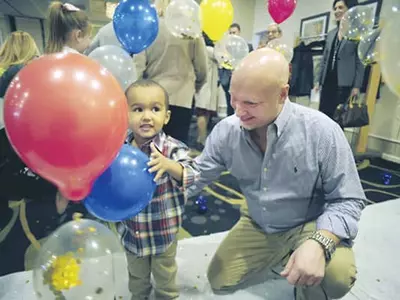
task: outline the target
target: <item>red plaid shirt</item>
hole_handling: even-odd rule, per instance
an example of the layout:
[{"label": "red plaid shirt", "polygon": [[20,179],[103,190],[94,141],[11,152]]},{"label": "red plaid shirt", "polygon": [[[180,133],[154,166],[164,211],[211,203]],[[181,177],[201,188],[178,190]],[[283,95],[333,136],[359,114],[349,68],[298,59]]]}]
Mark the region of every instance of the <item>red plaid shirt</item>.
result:
[{"label": "red plaid shirt", "polygon": [[[189,155],[189,148],[181,142],[166,135],[162,132],[152,140],[142,146],[141,150],[148,155],[150,154],[150,144],[152,141],[164,156],[180,163],[183,167],[183,181],[180,183],[173,179],[169,174],[165,173],[163,177],[157,181],[157,187],[152,200],[148,206],[136,216],[130,220],[121,222],[118,229],[119,233],[121,234],[122,242],[126,250],[137,255],[139,257],[164,253],[176,238],[176,235],[182,223],[182,215],[184,211],[184,206],[186,202],[186,188],[193,184],[200,174],[194,162]],[[133,135],[128,135],[127,143],[131,143],[133,139]]]}]

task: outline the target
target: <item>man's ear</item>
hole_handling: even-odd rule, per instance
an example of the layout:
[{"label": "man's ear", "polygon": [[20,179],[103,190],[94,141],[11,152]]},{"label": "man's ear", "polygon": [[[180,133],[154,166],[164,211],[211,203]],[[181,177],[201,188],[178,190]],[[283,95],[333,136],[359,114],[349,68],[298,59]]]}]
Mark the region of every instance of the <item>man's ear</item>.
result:
[{"label": "man's ear", "polygon": [[167,110],[166,115],[166,117],[164,121],[164,125],[167,125],[169,123],[171,115],[171,111],[169,110]]},{"label": "man's ear", "polygon": [[290,88],[288,84],[286,84],[282,87],[280,95],[280,103],[284,103],[288,96],[289,91],[289,87]]}]

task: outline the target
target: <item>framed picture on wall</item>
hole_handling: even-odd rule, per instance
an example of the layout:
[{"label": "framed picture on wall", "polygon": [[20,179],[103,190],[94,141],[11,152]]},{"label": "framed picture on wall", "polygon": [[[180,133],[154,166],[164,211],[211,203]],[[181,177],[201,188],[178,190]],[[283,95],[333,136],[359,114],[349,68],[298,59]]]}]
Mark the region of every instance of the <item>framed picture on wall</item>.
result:
[{"label": "framed picture on wall", "polygon": [[320,14],[301,19],[300,30],[300,36],[302,39],[306,38],[310,38],[309,42],[317,40],[323,40],[328,31],[330,15],[330,12]]},{"label": "framed picture on wall", "polygon": [[362,6],[363,8],[367,8],[366,11],[369,15],[370,20],[371,19],[374,19],[374,24],[377,25],[379,24],[379,18],[381,10],[382,4],[382,0],[368,0],[370,1],[366,1],[359,4],[359,6]]}]

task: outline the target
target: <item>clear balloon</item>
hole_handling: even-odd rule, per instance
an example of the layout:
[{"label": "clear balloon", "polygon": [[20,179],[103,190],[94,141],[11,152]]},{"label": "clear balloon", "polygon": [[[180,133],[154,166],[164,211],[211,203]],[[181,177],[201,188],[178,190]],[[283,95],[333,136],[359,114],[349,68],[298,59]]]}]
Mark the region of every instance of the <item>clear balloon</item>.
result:
[{"label": "clear balloon", "polygon": [[362,37],[372,31],[374,25],[375,19],[374,10],[373,10],[367,6],[355,6],[347,11],[344,15],[340,23],[340,32],[342,36],[350,40],[360,41]]},{"label": "clear balloon", "polygon": [[223,39],[216,43],[214,49],[214,55],[219,64],[227,64],[235,68],[241,61],[249,52],[249,47],[246,41],[242,37],[235,35],[226,35]]},{"label": "clear balloon", "polygon": [[400,24],[400,10],[398,13],[394,14],[390,20],[385,24],[382,30],[381,38],[380,43],[380,62],[383,78],[385,82],[390,89],[395,94],[400,97],[400,36],[399,32]]},{"label": "clear balloon", "polygon": [[280,39],[276,39],[272,40],[267,43],[267,47],[272,49],[282,54],[289,63],[290,63],[293,57],[293,49],[286,44]]},{"label": "clear balloon", "polygon": [[95,180],[111,163],[118,153],[125,139],[128,122],[128,107],[124,92],[113,75],[103,67],[91,59],[81,54],[69,53],[59,53],[43,56],[31,62],[21,70],[8,87],[5,97],[4,112],[5,127],[11,144],[24,163],[34,172],[56,185],[64,196],[69,200],[80,201],[88,195]]},{"label": "clear balloon", "polygon": [[116,36],[125,49],[130,54],[138,54],[150,46],[154,41],[158,35],[159,25],[157,12],[155,7],[151,4],[149,0],[122,0],[116,8],[113,17],[113,25]]},{"label": "clear balloon", "polygon": [[202,26],[203,30],[208,36],[212,41],[218,41],[223,38],[224,35],[229,28],[233,21],[234,11],[233,6],[230,0],[202,0],[200,5],[202,18]]},{"label": "clear balloon", "polygon": [[115,293],[113,254],[123,251],[122,247],[117,235],[112,232],[106,226],[94,221],[83,219],[76,219],[76,220],[66,223],[49,236],[39,251],[35,264],[33,272],[33,286],[38,299],[48,300],[57,299],[73,300],[80,299],[92,299],[105,300],[114,299]]},{"label": "clear balloon", "polygon": [[146,207],[152,199],[156,186],[153,175],[148,172],[147,162],[149,161],[148,157],[138,149],[129,145],[123,145],[117,157],[108,169],[97,179],[89,196],[85,199],[84,204],[88,211],[93,215],[100,219],[107,221],[115,222],[129,219],[136,215]]},{"label": "clear balloon", "polygon": [[297,4],[297,0],[268,0],[267,3],[268,11],[270,14],[273,20],[278,24],[282,23],[284,21],[290,17],[293,13],[295,9]]},{"label": "clear balloon", "polygon": [[165,13],[165,20],[166,26],[171,33],[175,36],[179,38],[188,39],[192,39],[200,37],[202,33],[201,26],[201,19],[200,6],[193,0],[173,0],[168,6]]},{"label": "clear balloon", "polygon": [[97,61],[111,73],[117,79],[121,86],[124,91],[128,88],[130,84],[137,80],[137,74],[135,65],[133,60],[131,56],[123,49],[117,46],[111,45],[106,45],[101,47],[97,48],[89,54],[89,57]]},{"label": "clear balloon", "polygon": [[358,48],[358,55],[362,63],[366,66],[378,61],[378,49],[379,49],[377,45],[379,43],[380,37],[380,33],[381,33],[379,29],[377,29],[370,32],[366,35],[362,37],[359,43]]}]

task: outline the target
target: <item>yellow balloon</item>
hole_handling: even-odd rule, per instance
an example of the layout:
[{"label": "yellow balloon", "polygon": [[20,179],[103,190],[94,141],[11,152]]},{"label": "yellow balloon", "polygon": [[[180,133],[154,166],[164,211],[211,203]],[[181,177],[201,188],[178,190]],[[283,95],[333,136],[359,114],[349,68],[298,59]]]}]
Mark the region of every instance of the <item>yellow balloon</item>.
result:
[{"label": "yellow balloon", "polygon": [[211,40],[216,41],[220,40],[229,28],[233,21],[233,8],[232,4],[230,0],[203,0],[200,6],[201,10],[202,18],[202,29],[208,36]]}]

